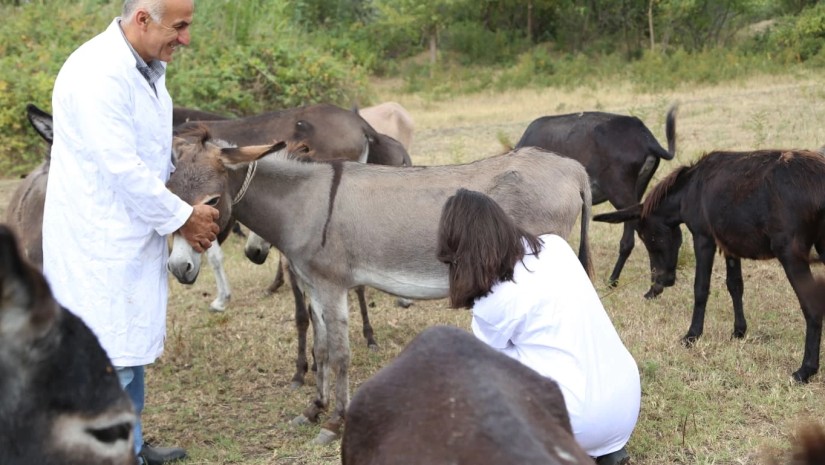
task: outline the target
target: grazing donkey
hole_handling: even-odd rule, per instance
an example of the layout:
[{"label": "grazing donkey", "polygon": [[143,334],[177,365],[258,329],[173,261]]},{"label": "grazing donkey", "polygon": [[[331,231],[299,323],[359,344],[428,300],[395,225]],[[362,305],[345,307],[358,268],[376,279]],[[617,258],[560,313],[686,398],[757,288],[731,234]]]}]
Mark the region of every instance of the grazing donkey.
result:
[{"label": "grazing donkey", "polygon": [[341,447],[342,465],[413,464],[496,465],[500,464],[593,465],[593,461],[581,448],[574,438],[563,396],[556,382],[491,348],[464,330],[448,326],[436,326],[423,330],[394,360],[359,387],[349,407]]},{"label": "grazing donkey", "polygon": [[136,419],[131,402],[121,387],[114,369],[92,331],[77,317],[54,300],[44,276],[22,256],[12,231],[6,225],[0,225],[0,464],[75,465],[135,465],[133,429]]},{"label": "grazing donkey", "polygon": [[[580,163],[533,147],[463,165],[398,168],[350,162],[304,162],[288,159],[284,143],[236,148],[214,145],[205,133],[199,143],[176,138],[172,146],[179,160],[167,186],[189,203],[208,202],[220,210],[219,224],[233,216],[282,251],[310,296],[317,372],[317,398],[298,419],[316,421],[321,410],[328,406],[331,374],[336,373],[335,409],[315,441],[326,442],[337,439],[349,399],[348,369],[350,360],[348,333],[347,289],[367,285],[391,294],[418,299],[444,298],[448,292],[448,268],[436,258],[437,228],[442,204],[460,187],[481,191],[494,198],[519,226],[534,234],[554,233],[567,238],[581,213],[579,258],[592,276],[588,233],[591,203],[588,176]],[[172,248],[188,252],[171,254],[178,257],[171,268],[180,282],[194,282],[200,258],[182,238],[175,236]],[[274,155],[256,161],[268,153],[277,151]],[[192,274],[178,271],[195,270]]]},{"label": "grazing donkey", "polygon": [[743,287],[741,259],[764,259],[777,258],[783,267],[800,303],[806,323],[805,348],[801,367],[792,375],[797,381],[805,382],[818,371],[824,299],[815,298],[822,286],[814,282],[809,263],[810,247],[815,247],[821,260],[825,260],[825,158],[815,152],[801,151],[763,150],[751,152],[710,152],[691,165],[679,167],[653,188],[642,204],[614,212],[595,216],[593,220],[611,222],[638,221],[638,232],[649,253],[653,285],[644,297],[653,298],[675,282],[675,273],[682,236],[680,224],[684,223],[692,233],[696,258],[694,292],[695,301],[691,325],[682,342],[691,346],[702,334],[714,256],[718,248],[725,258],[727,274],[726,283],[733,302],[734,318],[733,337],[744,338],[747,327],[742,304]]},{"label": "grazing donkey", "polygon": [[[529,124],[516,147],[535,146],[576,159],[584,165],[589,175],[594,205],[608,200],[617,210],[639,203],[661,160],[670,160],[675,156],[676,146],[675,114],[678,107],[674,106],[667,112],[666,123],[667,151],[662,147],[650,131],[638,117],[599,112],[590,112],[540,117]],[[622,270],[634,247],[634,231],[637,227],[636,221],[626,221],[619,246],[619,255],[608,281],[610,286],[617,285]]]}]

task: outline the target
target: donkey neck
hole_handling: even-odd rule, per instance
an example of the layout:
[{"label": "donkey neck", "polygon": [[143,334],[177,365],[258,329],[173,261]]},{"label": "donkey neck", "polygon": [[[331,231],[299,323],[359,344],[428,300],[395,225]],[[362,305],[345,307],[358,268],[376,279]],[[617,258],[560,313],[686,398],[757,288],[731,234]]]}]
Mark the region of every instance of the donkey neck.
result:
[{"label": "donkey neck", "polygon": [[[277,248],[288,255],[290,249],[306,246],[310,242],[322,240],[323,228],[334,206],[331,187],[334,179],[334,165],[327,163],[306,162],[282,159],[270,156],[259,160],[257,168],[245,194],[233,208],[233,214],[237,219]],[[235,198],[242,187],[248,170],[248,166],[244,165],[232,171],[230,177],[230,194]]]}]

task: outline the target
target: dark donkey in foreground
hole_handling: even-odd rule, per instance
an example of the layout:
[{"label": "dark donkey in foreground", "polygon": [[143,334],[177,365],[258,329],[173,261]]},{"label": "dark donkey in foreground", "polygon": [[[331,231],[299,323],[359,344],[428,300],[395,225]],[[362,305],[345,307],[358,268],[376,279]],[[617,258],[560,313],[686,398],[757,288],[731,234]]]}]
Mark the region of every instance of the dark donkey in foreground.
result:
[{"label": "dark donkey in foreground", "polygon": [[[233,216],[282,251],[310,296],[314,351],[318,366],[316,399],[297,420],[315,421],[330,399],[331,376],[336,374],[335,408],[318,437],[319,443],[337,439],[349,399],[348,375],[350,359],[347,300],[347,290],[363,284],[394,295],[419,299],[445,298],[448,291],[448,267],[436,259],[437,226],[443,203],[461,187],[478,190],[494,198],[519,226],[534,234],[553,233],[568,238],[581,215],[579,257],[585,269],[592,273],[588,234],[591,203],[588,176],[580,163],[532,147],[462,165],[415,167],[392,167],[350,162],[303,162],[291,159],[284,145],[231,148],[213,144],[206,133],[200,142],[190,143],[179,138],[173,145],[179,159],[167,187],[189,203],[209,202],[221,211],[220,223]],[[173,273],[187,269],[195,254],[187,242],[175,238],[171,260]]]},{"label": "dark donkey in foreground", "polygon": [[389,364],[364,383],[355,394],[349,408],[341,448],[343,465],[402,464],[444,464],[467,465],[530,464],[558,465],[593,464],[592,460],[578,445],[571,431],[570,421],[561,391],[555,381],[542,376],[518,362],[496,351],[462,329],[446,326],[436,326],[424,330]]},{"label": "dark donkey in foreground", "polygon": [[815,247],[821,258],[825,256],[825,159],[817,152],[764,150],[752,152],[711,152],[691,165],[677,168],[653,189],[642,204],[620,211],[594,216],[595,221],[619,222],[639,219],[639,235],[648,250],[653,284],[644,297],[652,299],[674,283],[679,250],[682,241],[681,222],[692,232],[696,261],[694,292],[695,302],[691,325],[683,340],[689,346],[702,334],[714,255],[718,247],[725,258],[727,273],[726,285],[733,301],[734,315],[733,337],[743,338],[747,327],[742,304],[743,287],[741,259],[765,259],[776,258],[780,261],[801,305],[806,324],[805,350],[801,367],[793,375],[796,380],[805,382],[818,371],[824,300],[815,297],[822,294],[820,285],[814,281],[809,264],[811,246]]},{"label": "dark donkey in foreground", "polygon": [[21,255],[18,244],[9,228],[0,224],[0,464],[77,465],[136,465],[133,441],[133,427],[136,419],[130,400],[121,387],[114,369],[93,333],[82,321],[55,301],[42,274]]},{"label": "dark donkey in foreground", "polygon": [[[540,117],[530,124],[515,147],[536,146],[575,159],[584,165],[589,175],[594,205],[608,201],[617,209],[629,207],[640,202],[661,160],[670,160],[675,156],[676,148],[675,118],[677,107],[673,106],[667,113],[666,122],[667,151],[663,148],[642,121],[638,117],[599,112],[590,112]],[[623,268],[634,247],[634,231],[637,226],[635,220],[625,222],[617,260],[609,278],[609,285],[616,286]]]}]

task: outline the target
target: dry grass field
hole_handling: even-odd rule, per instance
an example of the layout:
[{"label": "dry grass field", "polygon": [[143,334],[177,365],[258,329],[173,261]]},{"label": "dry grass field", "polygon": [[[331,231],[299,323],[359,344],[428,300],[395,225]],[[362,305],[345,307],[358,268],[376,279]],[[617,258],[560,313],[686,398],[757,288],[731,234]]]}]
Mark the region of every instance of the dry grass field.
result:
[{"label": "dry grass field", "polygon": [[[628,445],[633,464],[765,464],[767,456],[786,452],[799,422],[825,419],[825,385],[821,374],[806,385],[796,385],[789,376],[802,362],[804,321],[796,299],[777,262],[743,262],[748,337],[731,341],[732,308],[724,283],[724,265],[715,265],[704,336],[691,350],[679,345],[691,319],[693,262],[689,236],[683,248],[676,285],[652,302],[641,298],[649,284],[647,254],[639,240],[616,290],[604,286],[616,257],[621,227],[596,223],[591,229],[599,293],[618,331],[639,365],[642,381],[642,408],[637,428]],[[326,447],[309,444],[318,427],[290,427],[288,421],[303,410],[314,394],[314,376],[308,375],[308,385],[298,390],[289,389],[296,347],[291,295],[285,288],[272,297],[263,292],[276,271],[274,257],[259,267],[243,257],[243,239],[233,236],[223,246],[234,295],[226,313],[210,313],[207,308],[215,293],[213,274],[205,266],[194,286],[171,282],[166,354],[148,372],[148,396],[144,422],[147,439],[155,443],[182,445],[189,450],[188,464],[340,464],[338,443]],[[821,122],[825,120],[825,81],[817,75],[787,75],[707,87],[692,87],[659,94],[642,94],[621,83],[597,88],[530,90],[435,100],[394,93],[392,84],[378,87],[383,100],[397,100],[411,112],[417,125],[411,157],[416,164],[430,165],[467,162],[502,152],[501,139],[515,143],[530,121],[543,115],[593,110],[630,114],[640,117],[664,145],[664,117],[671,103],[681,104],[677,118],[678,154],[673,162],[662,162],[654,182],[678,165],[688,163],[704,152],[716,149],[815,148],[825,143]],[[371,289],[367,291],[372,321],[381,350],[368,351],[360,334],[360,316],[351,311],[352,390],[387,363],[421,330],[433,324],[449,324],[469,329],[469,312],[447,308],[445,301],[417,301],[409,310],[394,307],[394,298]],[[0,181],[0,205],[4,206],[16,181]],[[596,212],[610,211],[608,205],[598,205]],[[349,305],[358,306],[353,294]]]}]

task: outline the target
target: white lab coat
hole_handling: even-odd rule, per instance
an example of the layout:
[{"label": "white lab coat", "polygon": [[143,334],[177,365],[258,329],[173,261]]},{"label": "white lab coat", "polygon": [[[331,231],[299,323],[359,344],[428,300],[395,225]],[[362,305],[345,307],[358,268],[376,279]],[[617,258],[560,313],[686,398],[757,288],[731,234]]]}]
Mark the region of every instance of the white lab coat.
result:
[{"label": "white lab coat", "polygon": [[54,139],[43,221],[44,272],[58,301],[81,317],[93,330],[115,366],[136,366],[151,363],[163,352],[167,299],[167,245],[165,236],[183,226],[193,208],[166,189],[165,184],[171,173],[172,103],[163,77],[156,82],[157,95],[135,66],[135,59],[115,20],[106,30],[77,49],[64,64],[56,79],[53,94]]},{"label": "white lab coat", "polygon": [[474,333],[480,340],[558,383],[562,391],[576,440],[590,456],[597,457],[620,449],[628,440],[638,419],[641,392],[638,368],[632,356],[623,344],[604,309],[593,286],[575,254],[564,239],[555,235],[542,235],[543,247],[538,256],[528,255],[514,267],[514,280],[495,284],[488,295],[480,298],[474,303],[472,327]]}]

